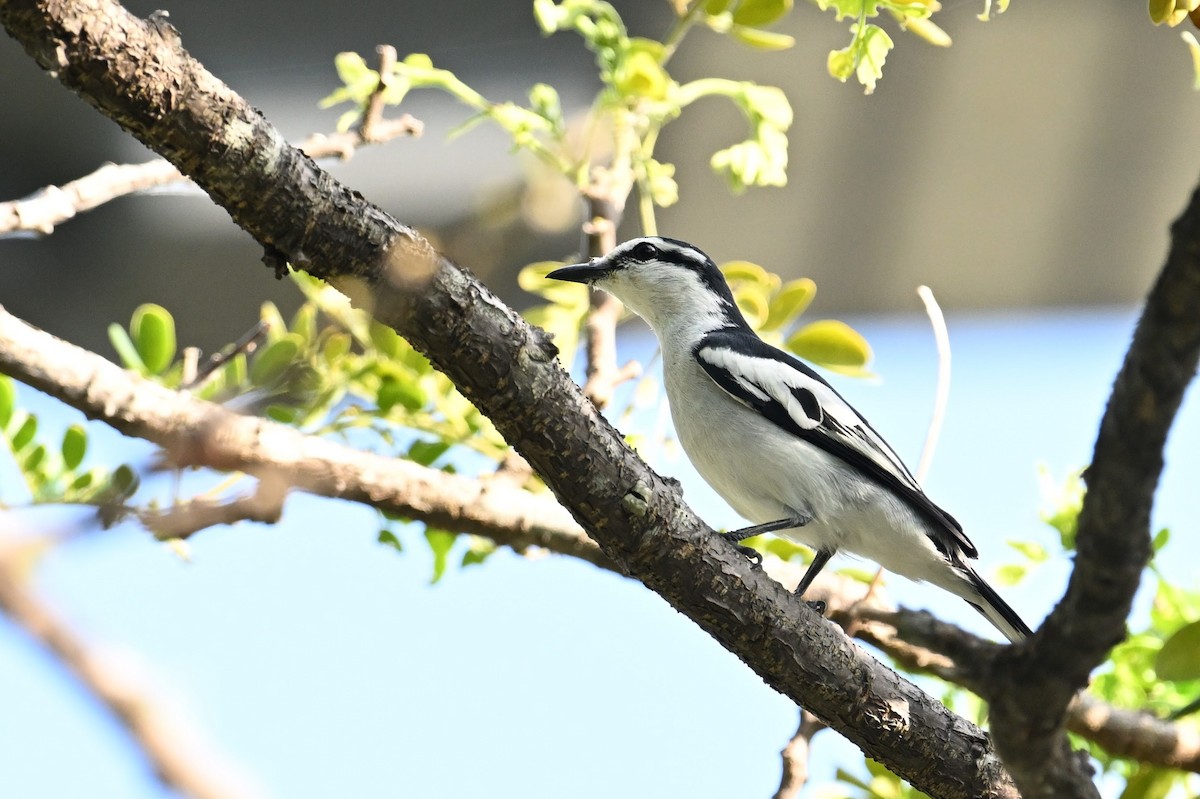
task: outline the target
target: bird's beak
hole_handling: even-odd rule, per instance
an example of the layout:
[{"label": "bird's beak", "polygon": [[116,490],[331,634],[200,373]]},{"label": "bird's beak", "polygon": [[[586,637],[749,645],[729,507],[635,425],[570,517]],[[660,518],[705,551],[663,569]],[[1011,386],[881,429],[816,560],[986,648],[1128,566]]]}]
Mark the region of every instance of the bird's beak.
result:
[{"label": "bird's beak", "polygon": [[610,271],[610,266],[598,258],[596,261],[572,265],[560,268],[547,274],[546,278],[588,284],[602,277]]}]

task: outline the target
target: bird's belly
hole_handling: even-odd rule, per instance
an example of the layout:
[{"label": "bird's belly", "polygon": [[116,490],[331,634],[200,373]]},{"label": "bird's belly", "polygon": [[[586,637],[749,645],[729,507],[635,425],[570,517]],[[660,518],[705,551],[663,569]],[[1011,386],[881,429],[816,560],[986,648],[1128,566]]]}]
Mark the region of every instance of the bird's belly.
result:
[{"label": "bird's belly", "polygon": [[899,498],[824,450],[796,436],[787,433],[722,393],[721,400],[730,404],[716,406],[722,413],[672,413],[680,443],[701,477],[736,511],[751,522],[763,523],[800,515],[812,516],[810,524],[777,533],[813,548],[853,553],[887,565],[894,572],[919,580],[928,578],[944,560],[927,535],[925,523]]}]

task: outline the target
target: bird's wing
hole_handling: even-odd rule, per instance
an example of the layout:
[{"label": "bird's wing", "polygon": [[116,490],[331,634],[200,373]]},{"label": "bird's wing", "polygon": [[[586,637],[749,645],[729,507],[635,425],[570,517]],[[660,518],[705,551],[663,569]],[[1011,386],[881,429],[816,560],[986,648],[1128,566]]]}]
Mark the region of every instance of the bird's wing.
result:
[{"label": "bird's wing", "polygon": [[719,387],[784,430],[817,446],[853,466],[870,479],[891,490],[921,516],[931,522],[935,530],[944,530],[957,549],[970,558],[977,558],[977,550],[955,519],[930,500],[898,456],[880,435],[826,382],[806,364],[766,343],[751,333],[734,329],[724,329],[706,335],[693,351],[700,365]]}]

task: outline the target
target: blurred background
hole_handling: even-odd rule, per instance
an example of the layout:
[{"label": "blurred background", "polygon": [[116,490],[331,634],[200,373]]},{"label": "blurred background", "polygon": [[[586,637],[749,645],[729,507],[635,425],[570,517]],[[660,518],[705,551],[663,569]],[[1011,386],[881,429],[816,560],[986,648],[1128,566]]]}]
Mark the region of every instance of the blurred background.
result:
[{"label": "blurred background", "polygon": [[[727,103],[706,100],[664,131],[660,158],[676,164],[682,202],[660,214],[660,231],[702,246],[715,260],[750,259],[786,277],[810,276],[820,287],[811,315],[847,319],[873,343],[883,384],[837,383],[913,464],[931,407],[935,358],[913,288],[930,284],[948,312],[958,371],[945,433],[928,489],[964,522],[983,553],[984,573],[1013,558],[1005,539],[1050,540],[1039,519],[1038,463],[1057,479],[1084,464],[1143,294],[1166,255],[1167,228],[1197,182],[1199,101],[1179,32],[1150,26],[1144,4],[1113,0],[1014,4],[1007,14],[981,24],[982,0],[949,0],[937,19],[955,41],[942,50],[889,28],[897,42],[874,96],[827,77],[827,51],[845,45],[846,28],[804,3],[778,29],[798,38],[794,50],[762,54],[698,30],[670,65],[677,80],[719,75],[782,86],[794,107],[789,187],[732,195],[708,166],[710,154],[744,137],[744,121]],[[298,496],[279,527],[218,529],[199,535],[190,567],[134,529],[120,528],[61,549],[45,563],[40,584],[93,637],[149,673],[270,796],[448,796],[769,796],[778,777],[778,752],[796,726],[795,708],[654,596],[633,583],[560,558],[534,563],[503,554],[430,588],[426,557],[414,548],[400,556],[375,544],[372,511]],[[333,55],[353,49],[372,61],[375,44],[427,54],[493,100],[520,99],[536,81],[554,82],[568,110],[584,110],[596,90],[592,56],[574,35],[540,36],[528,2],[357,3],[211,0],[165,7],[191,53],[255,105],[293,141],[333,128],[340,109],[318,111],[317,101],[337,86]],[[201,194],[173,191],[123,198],[61,225],[50,238],[0,240],[0,304],[16,315],[111,358],[104,328],[149,300],[171,309],[184,342],[212,350],[250,328],[264,299],[295,306],[297,293],[260,264],[260,249]],[[361,149],[350,162],[324,166],[403,222],[419,226],[511,303],[529,304],[514,282],[521,265],[576,253],[581,209],[569,192],[525,181],[532,171],[487,124],[449,141],[445,135],[469,113],[439,93],[414,93],[403,108],[426,123],[424,137]],[[116,724],[19,632],[0,622],[0,796],[163,796]],[[12,40],[0,38],[1,201],[82,176],[104,162],[145,161],[150,153],[39,70]],[[1197,407],[1193,396],[1174,435],[1155,523],[1173,525],[1182,541],[1171,566],[1194,584],[1195,520],[1188,499],[1196,480]],[[1004,594],[1035,627],[1060,594],[1070,565],[1061,561]],[[671,452],[650,452],[654,467],[683,478],[689,499],[714,527],[739,523]],[[633,34],[659,36],[671,18],[666,3],[616,3]],[[894,595],[988,634],[967,607],[949,607],[937,594],[896,584]],[[856,762],[847,749],[824,743],[815,776]],[[52,430],[78,417],[24,389]],[[72,519],[24,514],[20,523],[49,529]],[[641,335],[625,351],[646,361],[652,349]],[[107,451],[129,459],[129,443],[112,434]],[[141,16],[165,5],[160,0],[125,4]]]}]

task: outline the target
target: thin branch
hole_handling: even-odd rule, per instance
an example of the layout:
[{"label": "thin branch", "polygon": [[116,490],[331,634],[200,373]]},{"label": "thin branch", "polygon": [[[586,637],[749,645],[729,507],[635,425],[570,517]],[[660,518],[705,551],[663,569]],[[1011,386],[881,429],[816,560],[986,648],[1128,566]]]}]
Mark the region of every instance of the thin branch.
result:
[{"label": "thin branch", "polygon": [[918,482],[924,482],[931,466],[943,425],[949,398],[951,375],[951,351],[948,331],[943,313],[932,291],[929,287],[923,285],[918,287],[917,292],[924,305],[934,335],[936,350],[938,358],[937,379],[934,405],[916,472]]},{"label": "thin branch", "polygon": [[113,714],[136,742],[163,784],[192,799],[253,799],[262,795],[236,767],[212,749],[181,711],[169,699],[148,689],[144,675],[135,674],[119,659],[83,639],[32,590],[28,583],[23,545],[6,537],[0,543],[0,611],[55,656],[86,689]]},{"label": "thin branch", "polygon": [[[253,473],[271,487],[282,483],[316,495],[352,500],[442,528],[486,536],[518,551],[534,546],[579,558],[606,569],[616,568],[552,497],[527,492],[502,477],[477,480],[424,467],[412,462],[365,453],[324,439],[304,435],[289,427],[254,417],[243,416],[187,394],[170,390],[115,365],[97,355],[56,338],[21,321],[0,307],[0,370],[127,434],[138,436],[161,446],[174,466],[207,466],[217,469]],[[206,519],[224,524],[221,514],[236,510],[208,504],[193,506],[186,515],[148,520],[152,530],[157,524],[179,536]],[[266,519],[271,508],[270,503],[255,510]]]},{"label": "thin branch", "polygon": [[375,49],[379,57],[378,68],[379,79],[368,100],[367,107],[358,129],[364,142],[377,143],[382,140],[377,137],[377,131],[383,124],[383,112],[386,105],[386,91],[391,85],[394,77],[393,69],[397,60],[397,51],[392,45],[380,45]]},{"label": "thin branch", "polygon": [[[23,199],[0,203],[0,236],[22,233],[48,235],[60,224],[110,201],[126,195],[186,180],[176,167],[166,160],[159,159],[139,164],[105,164],[90,174],[60,186],[47,186]],[[328,134],[314,134],[297,146],[311,157],[349,159],[360,146],[370,143],[381,143],[400,136],[420,136],[423,123],[406,114],[394,120],[377,120],[371,129],[371,139],[358,131]]]},{"label": "thin branch", "polygon": [[245,520],[273,525],[281,519],[284,502],[289,486],[278,471],[259,481],[253,492],[222,501],[206,499],[194,499],[178,503],[162,509],[142,509],[135,511],[138,520],[160,540],[185,539],[202,530],[218,525],[231,525]]},{"label": "thin branch", "polygon": [[796,799],[807,782],[809,774],[808,768],[812,739],[815,735],[827,727],[820,720],[801,708],[799,712],[800,719],[797,731],[780,753],[783,765],[780,785],[772,799]]}]

